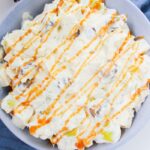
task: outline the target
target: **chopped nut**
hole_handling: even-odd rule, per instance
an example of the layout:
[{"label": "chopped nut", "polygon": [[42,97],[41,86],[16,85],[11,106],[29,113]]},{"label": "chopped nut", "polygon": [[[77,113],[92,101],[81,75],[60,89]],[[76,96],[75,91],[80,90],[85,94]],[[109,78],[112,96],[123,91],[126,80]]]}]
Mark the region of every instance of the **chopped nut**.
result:
[{"label": "chopped nut", "polygon": [[134,40],[137,41],[145,38],[143,37],[145,36],[137,36],[139,37],[135,37]]},{"label": "chopped nut", "polygon": [[88,53],[93,54],[94,54],[94,51],[91,51]]},{"label": "chopped nut", "polygon": [[89,109],[91,115],[94,117],[96,116],[95,110],[92,108]]},{"label": "chopped nut", "polygon": [[80,30],[78,28],[77,32],[74,33],[72,37],[75,38],[79,36],[80,34]]},{"label": "chopped nut", "polygon": [[150,91],[150,83],[148,83],[148,87]]},{"label": "chopped nut", "polygon": [[101,108],[99,108],[96,113],[98,116],[100,114]]},{"label": "chopped nut", "polygon": [[96,30],[93,26],[92,30],[95,32],[96,32]]},{"label": "chopped nut", "polygon": [[77,3],[80,3],[80,0],[76,0]]},{"label": "chopped nut", "polygon": [[4,56],[4,51],[2,47],[0,47],[0,60],[2,60]]}]

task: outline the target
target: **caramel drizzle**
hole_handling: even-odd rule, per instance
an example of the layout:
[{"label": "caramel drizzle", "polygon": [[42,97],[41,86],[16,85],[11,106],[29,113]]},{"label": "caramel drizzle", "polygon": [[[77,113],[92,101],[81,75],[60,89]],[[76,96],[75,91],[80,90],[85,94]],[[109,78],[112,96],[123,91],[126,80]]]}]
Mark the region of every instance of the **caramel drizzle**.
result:
[{"label": "caramel drizzle", "polygon": [[[123,48],[127,42],[130,36],[129,36],[130,34],[128,34],[127,38],[125,40],[119,49],[118,49],[119,52],[121,52]],[[61,138],[58,138],[58,136],[60,134],[60,131],[58,132],[57,136],[55,136],[57,140],[58,143],[61,140],[61,138],[63,138],[63,135],[61,135]],[[68,100],[64,101],[68,103],[72,98],[76,98],[76,95],[72,95]],[[83,131],[78,135],[78,139],[86,130]],[[68,109],[65,110],[65,111],[63,111],[62,112],[56,115],[60,115],[66,112]],[[84,88],[82,88],[79,90],[81,92]],[[71,105],[68,106],[69,109],[71,108]],[[65,126],[63,127],[64,129],[67,124],[65,124]],[[69,118],[68,120],[70,120],[71,117],[68,117]],[[87,105],[87,102],[84,104]],[[116,55],[114,55],[115,57]],[[88,81],[87,83],[89,83]],[[58,108],[59,110],[60,108]],[[54,116],[54,114],[52,116]],[[106,65],[103,65],[106,66]],[[99,72],[100,70],[98,71]],[[82,86],[85,87],[85,86]],[[101,69],[103,69],[101,68]],[[113,57],[114,58],[114,57]],[[111,66],[111,65],[110,66]],[[93,91],[92,91],[93,92]],[[89,95],[90,96],[90,95]],[[80,109],[80,108],[79,108]],[[86,117],[85,118],[86,118]],[[86,119],[85,119],[86,120]],[[37,128],[38,129],[38,128]],[[35,130],[36,131],[36,130]]]},{"label": "caramel drizzle", "polygon": [[[133,73],[132,75],[128,80],[123,86],[120,90],[114,97],[110,105],[111,105],[111,107],[108,113],[106,114],[101,122],[105,121],[105,125],[109,122],[111,121],[107,116],[110,114],[111,110],[116,99],[123,90],[127,87],[129,83],[133,78]],[[88,140],[93,138],[98,134],[95,134],[93,137],[93,133],[96,133],[95,130],[102,124],[98,123],[93,127],[93,128],[90,133],[88,137],[84,139],[86,142],[87,143],[90,141]],[[138,62],[137,66],[139,66],[143,61],[143,59],[140,59]]]},{"label": "caramel drizzle", "polygon": [[[111,107],[110,110],[111,110],[116,99],[117,99],[121,92],[123,92],[123,90],[127,87],[129,83],[133,78],[133,77],[134,76],[130,77],[127,81],[119,91],[114,97],[111,103],[110,102]],[[92,139],[98,134],[95,132],[95,128],[97,128],[102,124],[98,122],[99,123],[95,123],[97,124],[95,125],[90,133],[90,134],[87,139],[83,139],[87,142],[84,143],[87,143],[87,145],[90,140],[88,139]],[[87,125],[87,128],[81,132],[78,136],[79,140],[83,134],[87,131],[88,127]],[[110,120],[111,119],[106,119],[105,127]],[[106,115],[104,116],[107,118],[108,114],[111,114],[109,113]]]},{"label": "caramel drizzle", "polygon": [[[123,93],[123,91],[128,85],[133,78],[133,77],[132,75],[122,87],[119,91],[114,97],[112,100],[112,102],[110,104],[110,110],[104,117],[104,119],[100,122],[104,122],[102,121],[106,120],[106,123],[105,124],[109,122],[111,120],[107,117],[110,113],[114,103],[120,94],[122,91]],[[96,133],[94,137],[93,136],[93,132],[94,134],[97,126],[97,128],[102,124],[98,122],[97,124],[96,122],[96,124],[91,131],[87,139],[91,138],[92,136],[94,138],[96,135]],[[81,136],[86,132],[82,132],[83,133],[79,135]]]},{"label": "caramel drizzle", "polygon": [[[69,47],[67,47],[64,51],[62,55],[61,53],[61,57],[60,55],[56,62],[53,66],[51,70],[52,72],[53,70],[57,64],[58,64],[60,60],[63,56],[65,52],[69,50],[70,46],[73,44],[73,40],[69,41],[71,42]],[[50,59],[50,57],[54,54],[52,53],[56,53],[59,49],[61,47],[66,43],[67,39],[65,40],[56,48],[46,57],[46,59]],[[85,19],[87,19],[89,17],[90,13],[90,11],[85,17],[85,18],[81,20],[79,24],[82,25],[84,23]],[[75,25],[69,35],[71,34],[72,35],[77,29],[78,25]],[[80,51],[80,52],[84,50],[85,49],[86,49],[90,46],[88,43],[88,45],[83,47]],[[89,43],[92,44],[94,41],[95,40],[97,39],[95,37],[93,41],[92,39],[92,42]],[[38,65],[42,66],[41,65],[41,63],[44,64],[42,63],[44,62],[40,62]],[[27,74],[28,75],[30,72],[27,73]],[[23,79],[18,80],[20,81]],[[36,53],[35,56],[37,53],[36,51]],[[25,77],[24,75],[23,78]],[[34,78],[36,77],[35,75]],[[18,83],[20,83],[19,81]]]},{"label": "caramel drizzle", "polygon": [[[127,72],[126,71],[125,69],[129,62],[130,62],[130,58],[131,60],[133,55],[134,56],[135,53],[133,51],[133,54],[132,52],[126,61],[119,75],[117,76],[119,77],[116,77],[117,80],[113,85],[110,91],[107,92],[102,100],[100,100],[100,102],[96,105],[94,107],[95,109],[99,109],[104,102],[105,102],[106,98],[110,96],[111,94],[112,92],[113,94],[114,88],[115,90],[117,86],[118,88],[118,86],[126,77]],[[106,74],[106,73],[107,72],[103,73]]]},{"label": "caramel drizzle", "polygon": [[[15,59],[25,52],[27,50],[28,50],[29,47],[32,46],[32,42],[33,43],[38,39],[38,35],[41,34],[40,36],[43,36],[45,34],[41,32],[43,31],[41,30],[36,36],[36,37],[29,39],[27,43],[26,43],[24,48],[20,51],[13,57],[8,61],[8,64],[11,65],[15,60]],[[54,26],[51,26],[53,27],[49,30],[47,35],[46,38],[45,38],[43,43],[38,46],[35,50],[35,53],[33,57],[35,60],[39,49],[39,47],[40,49],[43,45],[48,39],[53,30],[56,28],[60,21],[59,19],[55,22]],[[66,12],[68,13],[68,12],[71,8],[70,6]],[[46,23],[43,28],[48,24]],[[74,10],[73,12],[75,12]],[[26,46],[27,45],[29,46]]]},{"label": "caramel drizzle", "polygon": [[20,36],[18,40],[16,40],[14,44],[13,44],[5,50],[7,54],[17,45],[19,41],[20,41],[30,34],[32,31],[30,28],[29,30],[28,30],[21,36]]},{"label": "caramel drizzle", "polygon": [[[122,112],[120,111],[116,113],[112,116],[112,119],[116,117],[118,115]],[[142,90],[139,92],[137,89],[138,92],[137,92],[135,97],[134,95],[135,99],[137,95],[138,96],[137,94],[141,95],[140,94],[138,94],[142,92]],[[92,138],[96,136],[95,132],[91,135],[89,135],[93,137]],[[121,89],[121,91],[125,88],[126,85],[127,87],[128,82],[123,86],[125,87]],[[128,105],[124,106],[122,109],[124,108],[125,111],[126,108],[124,107],[129,107],[127,106],[131,104],[128,103]],[[80,108],[78,108],[78,111],[80,111]],[[97,127],[101,126],[99,125],[101,124],[97,125]],[[132,100],[134,99],[132,98],[131,98]],[[130,101],[131,103],[133,102],[131,101]],[[67,130],[68,129],[64,130],[67,131]],[[42,122],[41,120],[40,122]],[[129,81],[130,81],[130,80],[129,79]],[[146,86],[145,87],[146,89]],[[63,130],[63,129],[62,128],[62,130]],[[90,138],[90,137],[89,136],[89,138]],[[118,114],[118,113],[119,113],[119,114]]]},{"label": "caramel drizzle", "polygon": [[22,77],[23,78],[21,78],[16,82],[15,87],[19,85],[21,82],[21,80],[28,76],[31,72],[31,69],[27,71]]},{"label": "caramel drizzle", "polygon": [[[23,54],[26,50],[28,50],[29,47],[32,46],[32,42],[33,43],[38,39],[40,38],[36,37],[34,38],[30,41],[29,42],[28,40],[29,44],[30,45],[26,46],[13,57],[8,61],[9,66],[10,65],[14,62],[16,58]],[[41,48],[44,43],[48,40],[48,38],[52,32],[54,28],[58,25],[59,21],[60,20],[57,20],[53,27],[49,30],[46,38],[45,38],[43,43],[38,46],[35,50],[36,51],[40,48]]]},{"label": "caramel drizzle", "polygon": [[[66,42],[62,43],[55,49],[56,52],[56,49],[60,48],[62,46],[64,46],[62,45]],[[23,97],[23,94],[19,94],[21,95],[16,96],[16,99],[19,99],[22,95]],[[49,59],[51,55],[51,54],[47,56],[47,59]],[[38,74],[39,73],[36,73],[33,78],[35,78]],[[70,6],[68,9],[68,12],[71,8]],[[77,10],[76,8],[74,11],[73,9],[73,12]],[[83,22],[84,18],[82,21],[83,24],[84,20]],[[88,15],[87,16],[88,18]],[[81,24],[81,23],[80,22],[80,24]],[[73,30],[72,29],[72,31],[73,31]],[[40,63],[41,63],[41,62],[40,61]],[[41,65],[40,64],[40,66],[41,66]]]},{"label": "caramel drizzle", "polygon": [[[129,31],[128,35],[121,46],[120,47],[115,53],[114,58],[112,60],[111,66],[112,68],[115,63],[115,59],[117,58],[117,54],[118,56],[121,52],[123,53],[124,55],[125,53],[126,52],[131,48],[129,47],[126,51],[125,49],[125,52],[123,52],[122,52],[125,46],[126,45],[128,41],[131,36],[130,32]],[[107,75],[110,69],[109,68],[105,70],[104,75],[105,77]]]},{"label": "caramel drizzle", "polygon": [[[90,135],[85,139],[83,139],[84,143],[89,143],[90,139],[92,140],[92,139],[96,137],[96,136],[98,134],[102,134],[100,133],[105,129],[103,128],[108,124],[106,123],[114,119],[119,115],[135,101],[137,100],[135,99],[137,99],[140,94],[141,96],[141,94],[143,91],[148,89],[147,83],[150,81],[148,81],[146,84],[137,89],[133,95],[132,95],[130,99],[132,99],[127,103],[118,111],[112,115],[109,119],[108,121],[108,118],[104,118],[105,123],[104,126],[104,127],[100,128],[100,129],[97,134],[96,133],[94,132],[96,131],[91,131],[94,133],[95,133],[94,137],[93,135],[92,137],[93,134]],[[98,128],[100,126],[99,124]]]},{"label": "caramel drizzle", "polygon": [[[14,44],[13,44],[6,49],[6,53],[8,54],[16,45],[28,35],[33,31],[30,29],[28,29],[23,35],[18,38],[19,39],[15,41]],[[44,16],[40,22],[40,24],[43,23],[43,22],[45,18],[49,13],[45,13],[45,15]],[[61,1],[61,6],[60,3],[58,3],[59,7],[62,6],[63,3]],[[44,27],[48,24],[43,24],[45,25],[41,28],[44,29]],[[53,8],[55,9],[51,10],[51,12],[55,12],[53,11],[57,8]],[[38,24],[36,22],[35,21],[34,25]],[[72,8],[69,7],[68,9],[70,10]],[[38,32],[41,33],[41,32],[42,31]],[[31,40],[30,38],[29,42]]]},{"label": "caramel drizzle", "polygon": [[[84,18],[80,23],[80,25],[82,25],[84,21]],[[34,58],[37,58],[35,57],[37,54],[37,48],[35,54]],[[87,19],[90,14],[89,12],[86,17],[87,17]],[[57,48],[53,51],[57,51],[59,49]],[[48,58],[52,55],[50,55],[46,58]],[[70,6],[69,9],[71,8]],[[68,9],[68,11],[69,11],[69,10]],[[74,11],[75,11],[75,10],[74,9]],[[63,45],[63,44],[62,43],[62,45]],[[40,45],[40,47],[41,47],[41,46]],[[29,74],[29,73],[28,72],[28,74]],[[20,80],[21,82],[21,79]]]},{"label": "caramel drizzle", "polygon": [[[73,41],[72,39],[71,42],[69,45],[63,52],[56,61],[56,62],[52,67],[52,69],[50,69],[49,73],[53,71],[57,64],[60,60],[62,57],[64,53],[65,52],[69,49]],[[31,95],[30,94],[34,92],[28,92],[30,93],[28,97],[28,99]],[[87,16],[86,14],[86,19],[89,15],[89,12]],[[85,20],[85,18],[81,20],[83,24],[83,20]],[[44,79],[45,80],[41,82],[44,83],[44,81],[47,81]],[[51,57],[51,53],[48,57],[48,59],[50,55]],[[75,30],[70,31],[73,32]],[[20,98],[20,97],[21,96],[17,97]],[[75,29],[74,27],[73,29]],[[76,25],[75,26],[76,28]],[[55,50],[56,50],[56,49],[55,48]],[[48,78],[48,77],[47,76],[47,78]],[[50,83],[51,83],[51,82],[50,81]],[[31,91],[32,91],[32,90],[31,89]],[[32,100],[33,100],[33,99],[32,98]],[[19,106],[20,106],[20,105],[19,104]]]},{"label": "caramel drizzle", "polygon": [[[39,127],[40,127],[39,125],[37,128],[36,126],[36,130],[34,127],[35,131],[34,129],[35,132],[38,128]],[[97,75],[99,73],[97,72],[95,75]],[[92,77],[89,81],[93,79]],[[84,85],[87,85],[88,81],[87,83]],[[95,77],[95,76],[94,75],[94,77]]]},{"label": "caramel drizzle", "polygon": [[[101,68],[89,79],[79,91],[81,91],[79,92],[83,91],[84,88],[97,76],[99,72],[103,67],[99,67]],[[64,102],[66,103],[70,102],[72,98],[73,99],[76,98],[77,95],[74,94]],[[47,114],[49,113],[49,108],[45,111],[43,112]],[[59,108],[55,110],[54,113],[55,114],[59,109]],[[128,34],[127,38],[131,37],[129,35]],[[122,45],[121,47],[124,46],[124,41]],[[119,47],[119,51],[122,51],[120,49]],[[127,39],[124,40],[127,42]],[[52,119],[51,117],[50,121]],[[49,121],[46,122],[49,123]],[[37,127],[36,129],[38,129]],[[36,131],[35,129],[34,131]],[[116,55],[115,54],[115,56],[116,56]],[[104,64],[104,66],[105,66],[105,65]],[[70,108],[70,107],[69,106],[69,108]],[[52,114],[52,116],[53,116],[53,115]]]},{"label": "caramel drizzle", "polygon": [[[72,40],[72,37],[67,48],[64,49],[64,50],[57,59],[55,63],[50,70],[52,71],[50,72],[52,72],[60,61],[64,55],[70,48],[74,42],[74,36]],[[78,23],[81,25],[82,27],[82,24],[86,21],[84,20],[88,19],[88,17],[89,17],[91,13],[89,11],[83,19],[80,19],[82,20]],[[72,35],[73,33],[77,31],[78,27],[78,25],[75,25],[72,30],[70,34]],[[56,49],[58,48],[54,49],[55,53],[58,49]],[[48,55],[48,59],[51,55],[51,53],[49,57]]]},{"label": "caramel drizzle", "polygon": [[[59,140],[61,140],[62,137],[63,137],[63,135],[61,135],[61,138],[57,139],[57,142],[59,142]],[[127,42],[127,40],[130,36],[128,36],[128,38],[127,37],[125,41]],[[84,131],[86,131],[85,129],[79,136],[84,133]],[[122,48],[125,45],[123,41]],[[119,51],[121,51],[121,49],[119,48]],[[65,127],[62,127],[65,128]],[[38,128],[35,128],[38,129]],[[57,137],[58,135],[56,136]],[[35,130],[35,131],[37,131]],[[115,55],[116,56],[116,55]],[[80,91],[80,90],[79,90]],[[55,139],[56,140],[56,139]],[[56,142],[56,141],[55,141]]]},{"label": "caramel drizzle", "polygon": [[[82,91],[82,94],[80,90],[81,95],[80,93],[80,95],[74,94],[65,101],[65,104],[67,104],[71,102],[71,100],[76,99],[74,98],[78,99],[82,97],[84,93],[85,95],[86,91]],[[58,116],[60,116],[67,112],[69,109],[73,107],[72,104],[69,104],[69,105],[66,109],[61,111],[56,115]],[[91,86],[92,88],[87,97],[89,98],[92,94],[96,88],[97,86],[98,88],[98,83],[97,82],[95,83]],[[88,98],[84,105],[85,106],[86,106],[88,102]],[[56,110],[60,110],[61,107],[60,107]],[[51,116],[57,116],[55,115],[53,115]]]},{"label": "caramel drizzle", "polygon": [[[56,144],[61,140],[68,130],[69,129],[65,127],[63,128],[59,131],[61,134],[60,133],[59,137],[57,137],[58,135],[55,136],[55,137],[50,139],[51,143]],[[88,118],[83,118],[80,122],[79,126],[83,124],[87,119]],[[90,126],[90,121],[88,125]]]},{"label": "caramel drizzle", "polygon": [[[77,71],[74,75],[73,79],[74,79],[70,85],[70,83],[65,86],[57,97],[53,102],[54,103],[50,104],[46,110],[47,111],[43,111],[46,112],[48,115],[50,111],[50,110],[54,109],[54,107],[61,97],[75,80],[78,76],[82,70],[83,66],[84,68],[85,66],[87,63],[87,62],[93,54],[94,53],[90,53],[88,56],[83,62]],[[95,53],[97,51],[99,47],[102,43],[101,39],[100,41],[95,48],[94,51]],[[31,130],[32,134],[33,133],[33,129],[34,129],[34,133],[39,127],[41,127],[39,124],[38,126],[34,127],[36,126],[31,127],[32,132]],[[82,110],[82,107],[79,107],[77,111],[78,112]],[[48,122],[52,119],[50,117],[50,120],[47,120],[46,123],[50,123]]]},{"label": "caramel drizzle", "polygon": [[[82,110],[84,109],[82,108],[88,104],[89,100],[89,98],[87,98],[87,100],[85,102],[83,107],[80,107],[68,117],[68,118],[65,122],[65,126],[64,124],[65,128],[69,123],[72,118]],[[58,143],[61,139],[62,139],[65,134],[65,133],[61,134],[61,133],[62,133],[62,130],[64,127],[56,134],[55,138],[56,137]],[[87,97],[90,97],[94,91],[98,86],[98,83],[94,83],[93,87],[92,88]],[[83,123],[84,123],[84,120],[85,122],[87,118],[85,118],[87,117],[83,118],[80,124]],[[62,135],[61,136],[60,138],[59,135],[60,134]]]},{"label": "caramel drizzle", "polygon": [[[67,42],[68,38],[65,40],[56,48],[46,57],[46,61],[47,59],[51,59],[50,58],[54,52],[55,54],[59,49],[61,47]],[[86,18],[87,20],[90,15],[90,12],[88,12],[83,19],[82,18],[79,24],[81,25],[85,22],[83,21],[86,21]],[[70,46],[67,47],[63,53],[59,58],[58,60],[57,58],[57,62],[59,62],[59,59],[61,59],[64,53],[68,50],[69,50],[70,47],[73,43],[73,39],[69,42],[71,42]],[[75,33],[78,27],[78,23],[77,25],[75,25],[71,31],[68,36],[70,35],[74,35],[72,34]],[[36,49],[35,52],[33,59],[34,58],[35,60],[38,52],[38,49],[42,47],[40,44]],[[43,61],[42,61],[37,64],[38,65],[42,66],[40,65],[44,63]],[[36,75],[38,75],[37,72],[34,77],[35,79]],[[24,75],[23,78],[25,77]],[[20,81],[22,80],[21,78]],[[54,66],[53,68],[55,68]]]},{"label": "caramel drizzle", "polygon": [[[45,82],[46,80],[47,82],[45,86],[41,88],[41,85],[37,85],[33,88],[32,89],[29,93],[27,99],[31,98],[30,99],[30,101],[26,100],[28,101],[22,103],[14,110],[14,114],[20,113],[28,106],[29,106],[30,102],[34,100],[37,96],[41,95],[46,88],[48,87],[52,80],[54,80],[56,76],[66,69],[66,68],[64,65],[63,67],[57,70],[52,74],[54,75],[49,76],[52,78],[45,78]],[[24,109],[19,110],[19,107],[22,106],[22,104],[24,104],[25,103],[29,105],[25,105],[26,106],[23,105],[24,107]],[[20,94],[17,98],[16,96],[16,100],[18,97],[19,99],[21,95]],[[35,93],[32,97],[30,96],[34,93]],[[40,87],[40,91],[39,89]]]},{"label": "caramel drizzle", "polygon": [[[85,107],[88,103],[89,96],[90,98],[91,96],[94,91],[98,86],[98,83],[97,82],[95,83],[90,87],[92,87],[90,92],[89,93],[87,97],[88,97],[86,102],[84,104]],[[66,112],[71,108],[74,106],[71,104],[67,107],[69,108],[67,108],[63,111],[62,111],[57,114],[56,115],[58,116],[62,115]],[[82,95],[80,95],[76,98],[78,99],[84,95],[83,94],[85,94],[86,92],[85,90],[84,93],[82,93]],[[68,98],[65,102],[65,104],[69,104],[67,103],[71,102]],[[75,95],[74,98],[76,97]],[[51,115],[54,116],[55,116],[55,115]],[[68,118],[70,118],[69,116]],[[60,108],[59,107],[59,109],[60,109]]]},{"label": "caramel drizzle", "polygon": [[73,78],[72,82],[66,85],[62,90],[58,96],[50,106],[48,106],[48,109],[47,107],[46,111],[48,114],[51,110],[52,109],[53,109],[55,105],[59,100],[61,97],[66,91],[73,83],[77,77],[78,77],[80,73],[87,64],[87,63],[94,54],[96,55],[96,51],[100,50],[98,49],[103,43],[104,42],[100,40],[100,41],[96,46],[93,51],[95,52],[93,53],[89,53],[87,57],[80,66],[79,68],[75,73],[73,77]]},{"label": "caramel drizzle", "polygon": [[145,85],[137,89],[137,91],[131,96],[131,100],[120,109],[121,110],[117,112],[111,116],[111,120],[113,120],[115,118],[125,110],[126,110],[126,108],[130,106],[136,99],[138,96],[139,95],[140,95],[142,91],[149,89],[148,88],[147,84],[145,84]]},{"label": "caramel drizzle", "polygon": [[100,35],[103,36],[104,36],[106,32],[107,32],[109,28],[114,22],[114,21],[116,14],[114,14],[113,13],[112,18],[108,23],[107,26],[105,25],[100,29],[94,38],[92,38],[92,40],[86,45],[77,52],[74,56],[69,59],[69,62],[71,62],[81,55],[83,51],[84,50],[90,47],[91,44],[95,42]]},{"label": "caramel drizzle", "polygon": [[[28,129],[30,129],[30,133],[32,134],[36,132],[36,130],[44,125],[48,124],[49,123],[50,123],[53,118],[54,115],[57,115],[57,113],[59,109],[60,108],[56,109],[52,115],[47,119],[45,119],[45,122],[41,122],[43,123],[35,126],[32,126]],[[78,107],[76,111],[70,114],[69,120],[68,118],[65,122],[65,126],[68,124],[71,119],[72,118],[82,110],[84,106],[79,106],[81,107]],[[98,87],[98,83],[94,83],[91,88],[88,94],[86,95],[90,96],[92,94],[96,87]],[[85,103],[85,106],[88,102],[89,100],[88,97]],[[61,132],[62,132],[65,127],[64,126],[61,130]],[[40,123],[39,120],[38,123]]]}]

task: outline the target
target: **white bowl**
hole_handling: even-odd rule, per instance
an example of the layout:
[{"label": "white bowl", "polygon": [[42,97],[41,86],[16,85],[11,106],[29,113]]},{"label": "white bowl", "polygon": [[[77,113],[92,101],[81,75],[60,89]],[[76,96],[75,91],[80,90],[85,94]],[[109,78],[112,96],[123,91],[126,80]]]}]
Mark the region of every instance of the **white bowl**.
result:
[{"label": "white bowl", "polygon": [[[128,23],[132,32],[136,35],[140,35],[145,36],[146,40],[150,43],[150,23],[146,18],[142,12],[131,2],[128,0],[106,0],[106,3],[108,7],[116,9],[121,13],[127,14],[128,16]],[[50,2],[50,0],[20,0],[22,1],[17,4],[17,6],[12,9],[7,16],[0,25],[0,39],[8,32],[12,31],[12,30],[20,27],[21,21],[21,17],[23,13],[23,12],[28,11],[34,16],[41,12],[43,8],[45,3]],[[150,118],[149,113],[150,115],[150,96],[145,102],[142,107],[140,111],[137,113],[133,123],[132,127],[124,132],[121,139],[118,143],[114,144],[95,145],[92,147],[88,149],[92,150],[107,150],[109,149],[113,150],[118,147],[129,141],[138,132],[140,131]],[[9,116],[10,115],[5,114],[1,109],[0,112],[0,117],[3,122],[12,133],[25,143],[39,150],[52,150],[57,149],[50,146],[49,142],[33,138],[35,137],[30,136],[27,130],[23,131],[15,127],[12,122]],[[0,89],[0,98],[4,97],[8,92],[8,89],[4,88],[6,89]]]}]

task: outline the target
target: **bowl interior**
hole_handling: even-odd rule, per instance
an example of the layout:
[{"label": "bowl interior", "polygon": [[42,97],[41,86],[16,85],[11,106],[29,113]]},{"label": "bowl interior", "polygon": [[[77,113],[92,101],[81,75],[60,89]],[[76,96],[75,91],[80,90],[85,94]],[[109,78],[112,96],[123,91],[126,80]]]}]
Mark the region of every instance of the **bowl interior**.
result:
[{"label": "bowl interior", "polygon": [[[106,3],[108,7],[117,9],[120,13],[123,13],[128,15],[128,23],[132,32],[136,35],[140,35],[144,36],[149,43],[150,45],[150,24],[148,20],[146,18],[130,1],[126,0],[121,1],[119,0],[106,0]],[[34,16],[38,14],[42,11],[43,8],[45,3],[51,2],[51,0],[22,0],[22,1],[18,3],[16,7],[11,10],[8,15],[3,21],[0,25],[0,41],[4,35],[8,32],[10,32],[15,29],[20,28],[21,22],[22,14],[27,11],[31,13]],[[134,120],[132,127],[124,132],[121,139],[118,143],[114,144],[109,144],[95,145],[89,149],[97,150],[101,149],[102,150],[114,149],[122,145],[131,139],[144,125],[150,118],[149,113],[150,115],[150,97],[148,97],[141,109],[137,114]],[[58,148],[51,147],[49,143],[50,142],[40,140],[33,137],[29,135],[28,130],[23,131],[15,127],[12,123],[10,117],[1,110],[0,111],[0,117],[1,119],[10,131],[14,133],[18,138],[27,144],[37,149],[42,150],[53,150]],[[8,93],[9,89],[7,88],[1,88],[0,91],[0,99],[1,99]]]}]

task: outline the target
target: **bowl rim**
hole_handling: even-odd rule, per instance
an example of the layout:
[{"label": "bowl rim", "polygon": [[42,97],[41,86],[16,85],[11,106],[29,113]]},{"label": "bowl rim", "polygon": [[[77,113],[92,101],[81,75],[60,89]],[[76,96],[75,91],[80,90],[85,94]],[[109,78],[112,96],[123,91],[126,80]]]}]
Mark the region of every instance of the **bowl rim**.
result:
[{"label": "bowl rim", "polygon": [[[17,132],[15,132],[19,129],[14,126],[16,125],[10,126],[10,117],[6,117],[4,114],[4,113],[0,108],[0,116],[1,120],[9,130],[10,131],[19,139],[26,144],[30,146],[35,149],[42,150],[48,150],[43,147],[38,145],[37,147],[32,141],[31,141],[25,137],[22,137],[21,132],[25,132],[26,131]],[[123,0],[127,3],[132,6],[132,7],[136,13],[140,13],[139,14],[150,27],[150,23],[148,19],[144,14],[132,1],[128,0]],[[4,22],[11,13],[11,12],[15,11],[16,8],[21,7],[19,6],[27,0],[22,0],[20,1],[10,9],[6,15],[2,20],[0,23],[0,25]],[[107,148],[107,150],[110,149],[114,149],[120,147],[122,145],[123,145],[129,141],[127,139],[122,142],[117,142],[120,144],[118,144],[112,148],[111,146],[111,148]],[[132,134],[132,138],[138,133],[136,132]],[[145,125],[145,122],[143,122],[140,127]],[[107,1],[109,1],[109,0],[105,0],[107,4]],[[146,120],[149,121],[150,119]],[[100,148],[96,149],[98,148],[95,149],[97,150]]]}]

